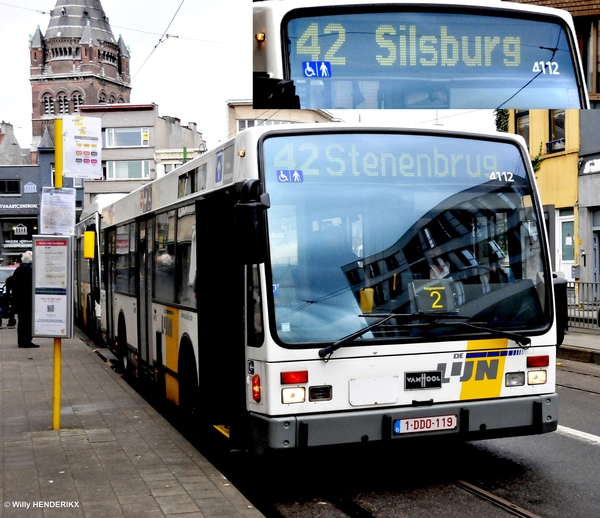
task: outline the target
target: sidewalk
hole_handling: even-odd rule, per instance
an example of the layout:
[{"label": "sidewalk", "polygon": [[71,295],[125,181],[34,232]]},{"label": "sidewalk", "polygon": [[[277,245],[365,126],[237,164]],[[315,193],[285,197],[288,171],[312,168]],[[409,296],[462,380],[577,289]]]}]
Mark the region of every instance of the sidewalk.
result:
[{"label": "sidewalk", "polygon": [[160,415],[79,338],[62,340],[62,385],[60,430],[52,430],[53,372],[53,339],[34,338],[40,349],[18,349],[16,330],[2,327],[0,331],[0,453],[2,476],[0,487],[0,516],[49,517],[161,517],[165,516],[253,518],[263,516],[223,476]]},{"label": "sidewalk", "polygon": [[600,364],[600,328],[597,330],[584,330],[570,327],[567,332],[563,344],[559,347],[557,355],[559,358],[583,362]]}]

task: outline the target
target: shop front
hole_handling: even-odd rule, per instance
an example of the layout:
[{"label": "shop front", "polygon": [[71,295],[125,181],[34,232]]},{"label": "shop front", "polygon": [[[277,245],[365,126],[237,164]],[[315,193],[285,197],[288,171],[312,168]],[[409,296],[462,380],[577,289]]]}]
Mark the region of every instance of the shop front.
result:
[{"label": "shop front", "polygon": [[[28,250],[32,250],[32,236],[38,233],[38,206],[34,204],[12,209],[13,214],[6,214],[7,209],[0,203],[0,223],[1,227],[0,244],[0,266],[9,266],[18,263],[23,253]],[[32,212],[27,215],[26,212]]]}]

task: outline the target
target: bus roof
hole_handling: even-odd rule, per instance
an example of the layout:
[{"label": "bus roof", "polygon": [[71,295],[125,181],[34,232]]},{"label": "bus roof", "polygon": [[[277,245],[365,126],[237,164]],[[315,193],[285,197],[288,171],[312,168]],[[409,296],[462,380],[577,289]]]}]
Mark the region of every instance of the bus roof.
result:
[{"label": "bus roof", "polygon": [[127,193],[102,193],[104,194],[99,194],[94,197],[91,203],[87,204],[83,209],[80,216],[80,221],[82,221],[91,215],[95,213],[101,213],[104,208],[105,207],[114,203],[122,198],[126,196]]}]

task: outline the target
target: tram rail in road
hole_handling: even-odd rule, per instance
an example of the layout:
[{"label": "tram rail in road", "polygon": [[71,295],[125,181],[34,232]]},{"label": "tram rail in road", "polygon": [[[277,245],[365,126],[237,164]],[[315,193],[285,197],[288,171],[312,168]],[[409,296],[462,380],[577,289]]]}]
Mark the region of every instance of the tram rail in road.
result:
[{"label": "tram rail in road", "polygon": [[463,480],[457,480],[454,484],[458,487],[475,495],[510,513],[515,516],[526,518],[542,518],[542,517],[493,494],[485,490]]},{"label": "tram rail in road", "polygon": [[[488,503],[509,515],[524,518],[542,518],[541,516],[531,512],[513,503],[479,487],[463,480],[457,480],[448,485],[469,493]],[[379,514],[374,514],[366,508],[359,504],[354,498],[342,496],[325,499],[319,498],[316,504],[321,510],[332,513],[332,517],[339,518],[337,517],[346,516],[354,518],[378,518]],[[279,504],[275,504],[271,507],[261,509],[267,518],[284,518],[288,516],[286,506]],[[304,512],[300,511],[294,504],[294,511],[293,516],[299,517],[304,516],[314,516],[314,507],[308,504]],[[465,516],[471,516],[466,509],[463,510]],[[328,504],[336,508],[330,511],[328,510]],[[323,516],[322,511],[317,515]],[[497,513],[492,516],[500,516]]]}]

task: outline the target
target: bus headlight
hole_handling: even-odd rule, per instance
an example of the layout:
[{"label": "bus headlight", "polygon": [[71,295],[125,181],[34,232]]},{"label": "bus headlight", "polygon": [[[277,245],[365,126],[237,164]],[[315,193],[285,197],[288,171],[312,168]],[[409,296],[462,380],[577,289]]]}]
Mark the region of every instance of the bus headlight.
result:
[{"label": "bus headlight", "polygon": [[547,372],[544,370],[537,370],[533,371],[528,371],[528,385],[539,385],[547,383]]},{"label": "bus headlight", "polygon": [[506,374],[505,379],[505,386],[510,387],[523,386],[525,383],[525,373],[521,371],[522,372],[511,372]]},{"label": "bus headlight", "polygon": [[282,388],[282,404],[288,404],[303,403],[305,400],[306,389],[302,387],[295,387],[291,388]]}]

